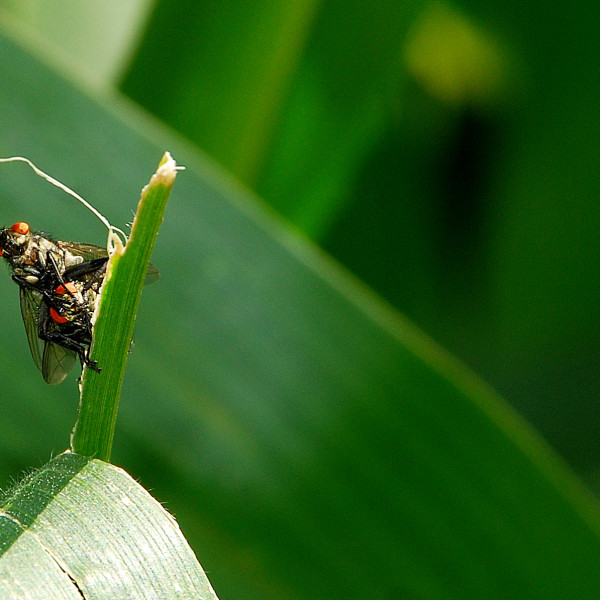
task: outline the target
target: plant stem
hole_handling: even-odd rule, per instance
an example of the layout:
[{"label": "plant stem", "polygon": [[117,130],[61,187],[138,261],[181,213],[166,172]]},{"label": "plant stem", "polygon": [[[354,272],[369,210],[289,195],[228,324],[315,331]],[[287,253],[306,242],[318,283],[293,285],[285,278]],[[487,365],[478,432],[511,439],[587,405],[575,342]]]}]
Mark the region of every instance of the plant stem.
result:
[{"label": "plant stem", "polygon": [[160,164],[147,186],[143,189],[129,239],[125,247],[117,245],[108,263],[100,304],[97,310],[90,357],[97,361],[103,372],[98,373],[84,366],[82,376],[80,402],[77,420],[71,436],[71,451],[108,461],[110,457],[120,395],[125,368],[132,337],[135,318],[150,258],[177,171],[175,161],[166,152]]}]

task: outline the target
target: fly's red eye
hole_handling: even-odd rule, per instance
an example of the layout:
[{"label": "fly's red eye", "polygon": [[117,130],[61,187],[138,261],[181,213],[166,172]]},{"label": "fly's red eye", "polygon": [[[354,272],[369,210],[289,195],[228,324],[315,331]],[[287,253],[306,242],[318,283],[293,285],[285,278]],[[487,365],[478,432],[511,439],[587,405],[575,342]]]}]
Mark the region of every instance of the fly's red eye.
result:
[{"label": "fly's red eye", "polygon": [[50,308],[50,315],[52,319],[53,320],[57,323],[59,324],[63,324],[67,322],[67,318],[66,318],[58,313],[54,308]]},{"label": "fly's red eye", "polygon": [[62,284],[55,288],[54,293],[61,295],[63,295],[67,293],[67,289],[71,294],[75,294],[77,293],[77,289],[74,283],[70,282],[66,282],[64,286]]},{"label": "fly's red eye", "polygon": [[3,252],[1,246],[0,248],[0,257],[4,256],[3,255]]},{"label": "fly's red eye", "polygon": [[13,225],[12,224],[11,230],[12,230],[17,233],[22,235],[27,234],[30,232],[30,228],[28,224],[25,222],[18,222]]}]

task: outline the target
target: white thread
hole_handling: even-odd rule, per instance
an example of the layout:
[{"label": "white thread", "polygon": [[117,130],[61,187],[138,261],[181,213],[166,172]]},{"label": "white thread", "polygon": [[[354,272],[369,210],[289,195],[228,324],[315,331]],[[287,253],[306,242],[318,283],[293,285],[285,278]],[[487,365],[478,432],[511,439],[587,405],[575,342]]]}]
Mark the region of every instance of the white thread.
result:
[{"label": "white thread", "polygon": [[[35,166],[33,162],[24,157],[16,156],[17,157],[0,158],[0,163],[13,162],[23,162],[29,165],[34,172],[45,180],[68,194],[80,202],[89,210],[107,227],[108,231],[107,250],[111,255],[115,248],[123,245],[123,240],[126,246],[128,238],[126,234],[120,229],[111,225],[109,221],[93,206],[78,194],[59,181],[50,176]],[[117,233],[124,237],[120,239]]]}]

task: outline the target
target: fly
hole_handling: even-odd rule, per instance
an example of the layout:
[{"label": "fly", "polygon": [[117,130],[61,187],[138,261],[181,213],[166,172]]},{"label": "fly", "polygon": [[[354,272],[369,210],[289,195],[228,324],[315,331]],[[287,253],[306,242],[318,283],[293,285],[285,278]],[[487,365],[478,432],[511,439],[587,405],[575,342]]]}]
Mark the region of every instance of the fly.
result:
[{"label": "fly", "polygon": [[[57,384],[63,381],[73,367],[78,357],[83,364],[100,373],[97,363],[89,358],[89,352],[92,341],[92,319],[104,278],[108,257],[107,249],[94,245],[52,240],[43,233],[32,232],[27,223],[21,222],[0,230],[0,255],[5,258],[12,272],[12,279],[19,285],[21,312],[32,357],[47,383]],[[151,264],[148,269],[146,284],[158,279],[158,271]]]}]

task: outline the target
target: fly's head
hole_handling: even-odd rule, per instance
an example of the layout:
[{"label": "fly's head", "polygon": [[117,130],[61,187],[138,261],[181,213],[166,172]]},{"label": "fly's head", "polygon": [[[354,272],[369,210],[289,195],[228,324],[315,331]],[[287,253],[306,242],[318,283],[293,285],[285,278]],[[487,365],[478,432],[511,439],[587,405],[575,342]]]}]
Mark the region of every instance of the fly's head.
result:
[{"label": "fly's head", "polygon": [[0,255],[6,260],[9,267],[15,276],[22,281],[35,285],[39,280],[45,270],[43,256],[40,261],[41,254],[39,246],[36,241],[37,236],[31,232],[28,224],[23,222],[18,222],[9,228],[5,228],[0,231]]},{"label": "fly's head", "polygon": [[47,324],[48,329],[58,332],[72,341],[83,346],[89,346],[92,339],[92,320],[95,301],[97,294],[92,288],[88,288],[83,281],[70,281],[59,285],[54,290],[50,301],[49,316],[52,322]]},{"label": "fly's head", "polygon": [[25,253],[33,234],[31,232],[28,224],[23,222],[17,222],[12,227],[0,229],[0,256],[2,256],[11,264]]},{"label": "fly's head", "polygon": [[42,234],[32,232],[28,224],[24,222],[18,222],[11,227],[0,230],[0,256],[4,257],[17,278],[30,284],[35,285],[41,280],[55,277],[57,273],[63,273],[67,267],[82,261],[81,257],[73,256],[64,248]]},{"label": "fly's head", "polygon": [[66,282],[64,286],[61,284],[54,289],[52,295],[52,305],[49,312],[51,317],[54,322],[60,325],[74,321],[82,310],[85,310],[85,301],[81,292],[81,286],[73,282]]}]

